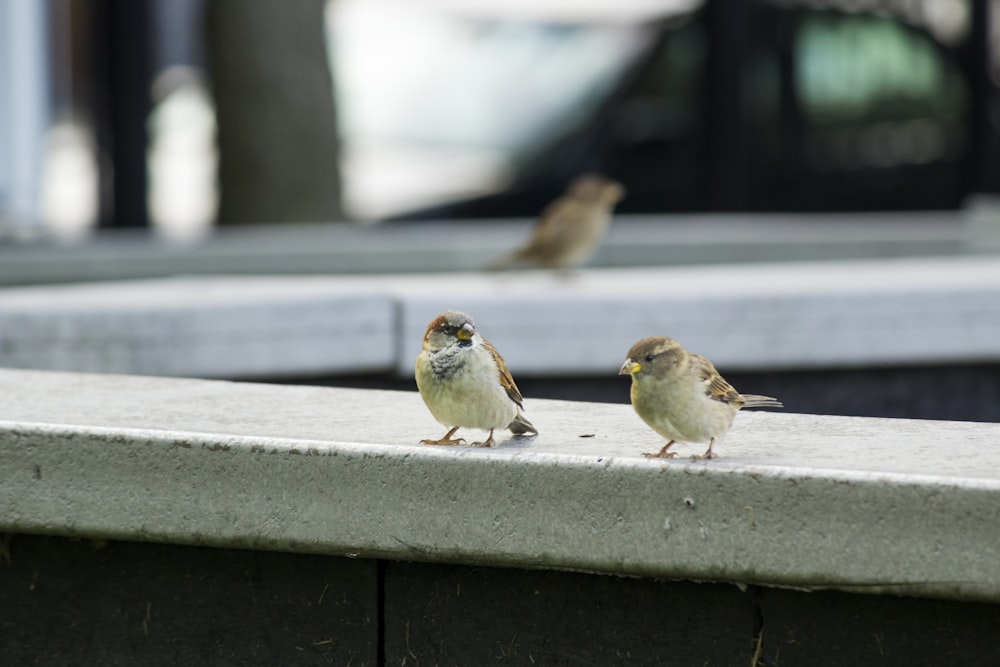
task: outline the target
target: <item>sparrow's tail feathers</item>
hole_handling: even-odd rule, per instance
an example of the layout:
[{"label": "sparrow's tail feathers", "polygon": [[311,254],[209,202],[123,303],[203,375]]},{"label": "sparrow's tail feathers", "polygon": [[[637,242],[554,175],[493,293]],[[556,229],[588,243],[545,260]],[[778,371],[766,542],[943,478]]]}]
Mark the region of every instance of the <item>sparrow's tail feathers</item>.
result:
[{"label": "sparrow's tail feathers", "polygon": [[525,260],[525,248],[519,248],[504,255],[494,260],[485,267],[486,271],[499,271],[511,268],[519,264]]},{"label": "sparrow's tail feathers", "polygon": [[743,407],[746,408],[783,408],[784,406],[782,402],[772,397],[757,395],[743,395],[744,402]]},{"label": "sparrow's tail feathers", "polygon": [[537,429],[519,412],[509,426],[510,431],[515,435],[523,435],[528,434],[537,435],[538,433]]}]

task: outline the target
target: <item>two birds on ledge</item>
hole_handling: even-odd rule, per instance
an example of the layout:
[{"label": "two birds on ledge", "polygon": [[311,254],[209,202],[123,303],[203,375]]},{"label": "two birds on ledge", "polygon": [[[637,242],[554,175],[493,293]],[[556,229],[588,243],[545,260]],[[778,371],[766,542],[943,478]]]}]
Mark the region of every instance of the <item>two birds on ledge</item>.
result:
[{"label": "two birds on ledge", "polygon": [[[538,431],[523,414],[523,398],[497,348],[479,334],[470,315],[457,311],[447,311],[433,320],[427,328],[414,370],[419,392],[434,418],[449,429],[442,438],[421,440],[424,445],[459,445],[465,440],[454,437],[459,428],[475,428],[490,431],[487,439],[473,446],[495,446],[494,430],[507,428],[515,435],[537,435]],[[672,458],[677,454],[669,449],[676,442],[708,442],[708,450],[696,459],[715,459],[714,443],[729,431],[736,413],[744,407],[784,407],[776,398],[738,393],[718,372],[707,358],[687,352],[676,340],[664,337],[648,337],[634,343],[618,373],[632,376],[631,402],[640,419],[668,441],[658,452],[643,454],[652,458]],[[624,195],[623,185],[597,174],[585,174],[572,181],[565,194],[545,208],[525,245],[493,262],[487,269],[496,270],[527,264],[566,271],[588,261],[610,225],[613,208]]]},{"label": "two birds on ledge", "polygon": [[[442,438],[421,440],[427,445],[454,445],[464,443],[462,439],[453,437],[459,428],[475,428],[489,431],[489,438],[472,446],[495,446],[494,430],[508,428],[515,435],[537,435],[538,431],[523,414],[523,399],[502,357],[493,345],[479,334],[471,317],[459,311],[447,311],[433,320],[426,329],[422,350],[416,359],[415,376],[419,391],[432,416],[449,430]],[[632,346],[618,373],[632,376],[631,402],[638,416],[668,441],[658,452],[643,454],[651,458],[672,458],[677,454],[669,449],[676,442],[709,442],[707,451],[695,459],[715,459],[714,443],[728,432],[738,411],[745,407],[784,407],[776,398],[739,394],[718,372],[708,359],[688,352],[677,341],[666,337],[646,337]]]}]

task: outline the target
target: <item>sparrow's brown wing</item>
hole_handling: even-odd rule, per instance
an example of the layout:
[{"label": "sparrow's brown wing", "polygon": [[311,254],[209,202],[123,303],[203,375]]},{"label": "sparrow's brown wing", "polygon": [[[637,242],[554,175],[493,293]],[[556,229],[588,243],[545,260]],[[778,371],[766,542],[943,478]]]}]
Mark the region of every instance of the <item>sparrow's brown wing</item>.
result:
[{"label": "sparrow's brown wing", "polygon": [[709,360],[697,354],[690,354],[692,362],[697,370],[699,378],[705,385],[707,394],[713,399],[725,403],[742,405],[743,398],[718,372]]},{"label": "sparrow's brown wing", "polygon": [[533,228],[532,235],[529,242],[529,247],[543,254],[557,251],[566,243],[566,237],[575,233],[575,228],[579,221],[585,218],[584,203],[570,196],[563,196],[554,201],[546,207]]},{"label": "sparrow's brown wing", "polygon": [[492,344],[483,338],[483,345],[492,355],[497,365],[500,375],[500,383],[506,391],[511,400],[519,407],[523,407],[523,398],[511,375],[503,358]]}]

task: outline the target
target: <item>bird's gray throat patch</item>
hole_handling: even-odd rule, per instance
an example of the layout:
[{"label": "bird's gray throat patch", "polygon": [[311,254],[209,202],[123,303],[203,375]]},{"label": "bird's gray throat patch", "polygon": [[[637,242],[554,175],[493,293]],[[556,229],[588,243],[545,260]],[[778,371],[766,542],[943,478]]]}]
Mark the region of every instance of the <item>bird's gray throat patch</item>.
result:
[{"label": "bird's gray throat patch", "polygon": [[442,379],[450,378],[463,369],[465,362],[461,350],[456,347],[449,347],[439,351],[432,356],[430,362],[431,369],[435,376]]}]

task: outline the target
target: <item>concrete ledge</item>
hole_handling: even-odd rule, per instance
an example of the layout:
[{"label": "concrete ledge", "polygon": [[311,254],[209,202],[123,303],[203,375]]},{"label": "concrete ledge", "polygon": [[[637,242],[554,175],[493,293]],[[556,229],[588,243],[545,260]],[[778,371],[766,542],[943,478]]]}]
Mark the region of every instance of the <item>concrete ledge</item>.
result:
[{"label": "concrete ledge", "polygon": [[29,368],[183,376],[228,377],[362,371],[385,368],[396,363],[395,305],[387,295],[368,289],[354,289],[329,280],[300,278],[289,284],[280,279],[176,279],[13,289],[0,292],[0,365]]},{"label": "concrete ledge", "polygon": [[567,282],[546,274],[470,276],[457,284],[434,277],[417,277],[393,286],[401,307],[401,351],[397,372],[410,374],[427,322],[449,302],[475,315],[479,324],[519,374],[603,374],[620,365],[623,353],[642,335],[668,334],[727,369],[780,369],[1000,360],[1000,263],[991,257],[712,266],[594,271]]},{"label": "concrete ledge", "polygon": [[118,376],[4,370],[0,372],[3,420],[0,428],[0,531],[127,539],[439,562],[473,563],[804,588],[1000,601],[1000,460],[1000,425],[867,419],[770,413],[742,413],[715,462],[649,461],[639,455],[661,444],[626,406],[526,399],[527,413],[542,433],[537,439],[506,439],[496,449],[434,448],[414,444],[440,431],[415,392],[371,391]]},{"label": "concrete ledge", "polygon": [[1000,263],[992,256],[889,260],[590,270],[568,280],[540,272],[493,275],[468,273],[365,277],[204,277],[0,290],[0,365],[19,368],[210,377],[243,377],[317,375],[372,371],[410,376],[426,323],[448,307],[470,311],[518,376],[576,376],[614,373],[631,344],[643,335],[670,334],[726,370],[785,369],[984,362],[1000,360]]},{"label": "concrete ledge", "polygon": [[[463,220],[372,225],[336,224],[237,226],[216,229],[212,236],[194,245],[170,243],[152,238],[146,231],[106,230],[84,244],[64,247],[43,244],[0,247],[0,286],[163,277],[184,274],[214,275],[309,274],[314,273],[373,274],[479,270],[502,252],[524,241],[533,219]],[[964,214],[956,211],[828,214],[713,214],[618,216],[592,266],[656,266],[704,263],[798,261],[917,256],[961,255],[976,251],[976,241]]]}]

